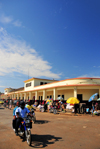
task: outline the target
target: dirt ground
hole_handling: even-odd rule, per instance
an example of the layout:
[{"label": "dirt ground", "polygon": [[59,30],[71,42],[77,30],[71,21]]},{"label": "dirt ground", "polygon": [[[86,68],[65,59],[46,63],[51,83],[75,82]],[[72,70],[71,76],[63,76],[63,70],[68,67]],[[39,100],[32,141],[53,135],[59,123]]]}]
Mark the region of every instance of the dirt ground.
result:
[{"label": "dirt ground", "polygon": [[92,117],[91,115],[77,116],[63,115],[57,114],[55,115],[51,113],[46,113],[36,112],[36,120],[37,118],[36,124],[33,124],[33,128],[31,129],[32,137],[32,145],[29,147],[26,141],[22,143],[22,139],[18,136],[16,136],[12,128],[12,124],[11,126],[13,115],[12,117],[13,110],[5,109],[2,107],[0,107],[0,149],[24,149],[37,148],[42,149],[40,148],[53,149],[100,149],[100,116],[98,116]]}]

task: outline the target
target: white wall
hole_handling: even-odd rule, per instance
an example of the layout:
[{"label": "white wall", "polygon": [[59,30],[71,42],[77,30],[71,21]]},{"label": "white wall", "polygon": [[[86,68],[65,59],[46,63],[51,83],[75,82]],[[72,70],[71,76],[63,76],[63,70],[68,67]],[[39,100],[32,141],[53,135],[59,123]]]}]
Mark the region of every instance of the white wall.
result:
[{"label": "white wall", "polygon": [[39,86],[40,84],[40,82],[46,83],[45,82],[47,83],[51,83],[55,81],[53,80],[47,80],[41,79],[37,80],[39,79],[34,79],[34,86]]},{"label": "white wall", "polygon": [[[33,90],[34,86],[34,80],[27,82],[24,84],[24,90],[26,91]],[[31,81],[31,86],[27,87],[26,86],[27,83],[30,83]]]},{"label": "white wall", "polygon": [[11,90],[12,92],[12,88],[6,88],[4,92],[4,94],[8,94]]}]

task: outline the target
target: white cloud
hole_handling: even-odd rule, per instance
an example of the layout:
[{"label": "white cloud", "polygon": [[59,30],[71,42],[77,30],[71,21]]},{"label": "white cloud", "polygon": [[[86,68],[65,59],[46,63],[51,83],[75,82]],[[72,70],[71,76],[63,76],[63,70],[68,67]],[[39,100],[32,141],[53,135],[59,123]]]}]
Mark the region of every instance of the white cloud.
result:
[{"label": "white cloud", "polygon": [[13,22],[14,25],[18,27],[19,27],[23,24],[18,20],[14,21],[16,22]]},{"label": "white cloud", "polygon": [[27,75],[29,68],[29,75],[32,77],[46,77],[53,78],[57,79],[60,78],[60,74],[56,74],[52,72],[51,71],[52,66],[47,62],[49,61],[44,61],[41,56],[39,56],[35,49],[33,49],[24,42],[14,38],[14,37],[9,36],[6,31],[2,28],[0,28],[0,75],[7,75],[5,74],[16,72]]},{"label": "white cloud", "polygon": [[11,16],[5,16],[4,14],[0,16],[0,22],[3,23],[9,23],[13,21],[11,20],[13,20]]},{"label": "white cloud", "polygon": [[10,23],[17,27],[21,27],[22,26],[22,22],[18,20],[15,20],[15,22],[12,16],[6,16],[3,14],[1,14],[0,17],[0,21],[1,23],[6,24]]}]

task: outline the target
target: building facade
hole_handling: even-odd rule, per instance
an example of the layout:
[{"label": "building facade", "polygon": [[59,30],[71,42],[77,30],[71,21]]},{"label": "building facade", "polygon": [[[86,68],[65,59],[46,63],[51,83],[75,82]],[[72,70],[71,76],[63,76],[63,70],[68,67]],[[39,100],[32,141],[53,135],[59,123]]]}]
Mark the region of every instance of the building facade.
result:
[{"label": "building facade", "polygon": [[32,78],[25,81],[24,82],[24,87],[17,89],[12,89],[6,88],[5,91],[6,95],[11,99],[31,100],[33,99],[43,101],[41,100],[46,100],[48,98],[53,98],[55,101],[59,96],[63,97],[64,100],[66,100],[70,97],[75,97],[79,99],[80,101],[81,102],[88,101],[91,96],[95,93],[98,93],[98,97],[96,98],[100,97],[100,78],[73,78],[59,81],[55,80],[44,79],[36,78]]}]

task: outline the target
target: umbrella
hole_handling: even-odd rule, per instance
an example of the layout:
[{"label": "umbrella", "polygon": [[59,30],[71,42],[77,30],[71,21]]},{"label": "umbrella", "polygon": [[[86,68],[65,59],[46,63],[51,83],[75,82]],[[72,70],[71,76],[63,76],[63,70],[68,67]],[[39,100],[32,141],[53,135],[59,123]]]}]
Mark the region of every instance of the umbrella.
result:
[{"label": "umbrella", "polygon": [[58,99],[56,100],[62,100],[64,99],[60,96],[56,98]]},{"label": "umbrella", "polygon": [[3,104],[4,102],[5,101],[0,101],[0,104]]},{"label": "umbrella", "polygon": [[50,99],[47,99],[46,103],[49,104],[50,103]]},{"label": "umbrella", "polygon": [[97,93],[96,93],[92,95],[88,101],[89,102],[90,102],[95,99],[95,97],[99,94]]},{"label": "umbrella", "polygon": [[65,102],[72,104],[78,104],[80,101],[75,97],[71,97]]},{"label": "umbrella", "polygon": [[98,98],[97,101],[100,101],[100,98]]}]

